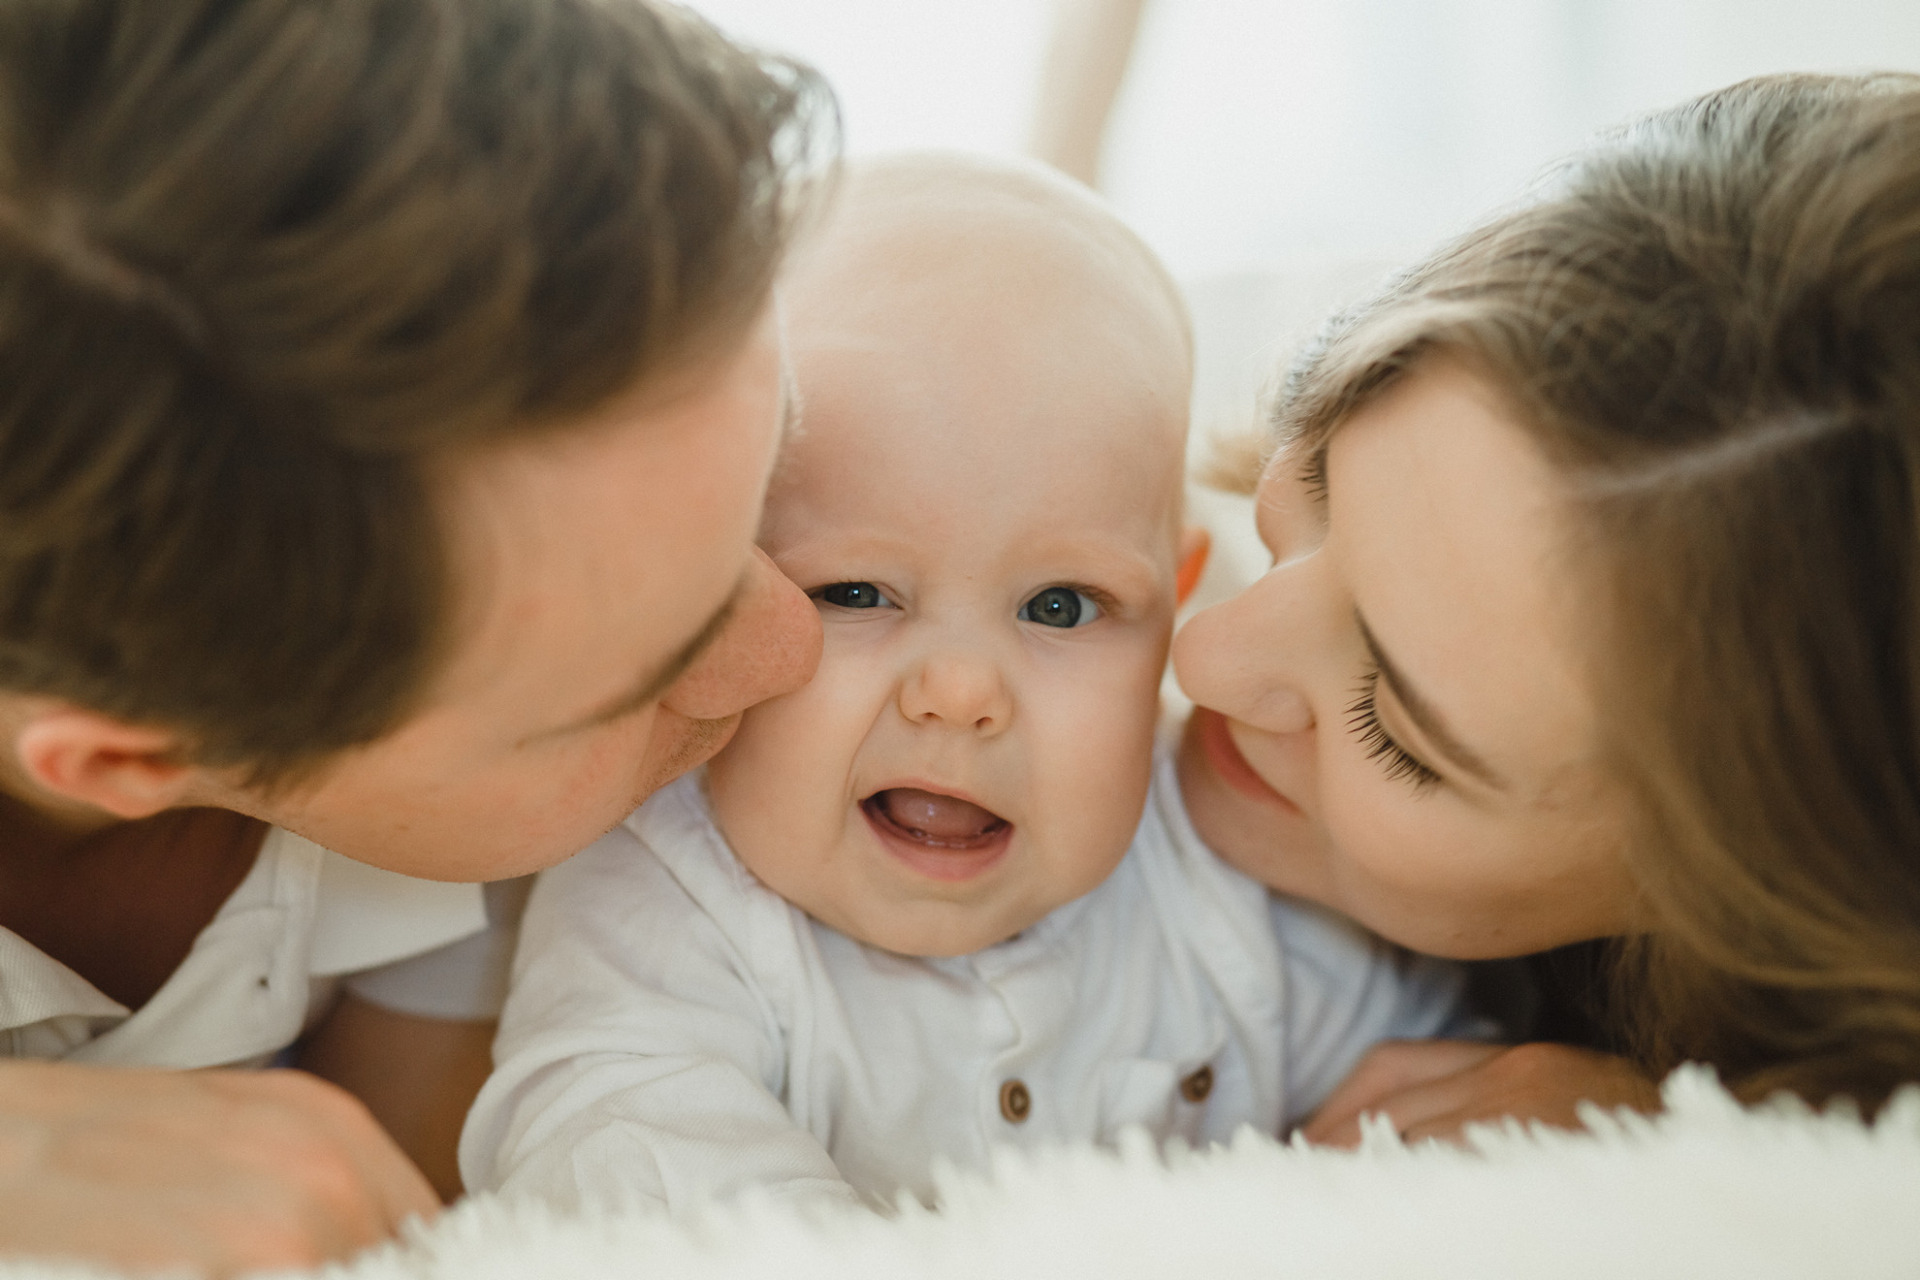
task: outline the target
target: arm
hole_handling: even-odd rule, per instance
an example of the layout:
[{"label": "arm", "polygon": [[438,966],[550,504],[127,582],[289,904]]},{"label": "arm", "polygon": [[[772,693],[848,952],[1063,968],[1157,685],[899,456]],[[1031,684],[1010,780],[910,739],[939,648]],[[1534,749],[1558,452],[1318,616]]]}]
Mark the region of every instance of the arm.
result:
[{"label": "arm", "polygon": [[1285,989],[1286,1122],[1291,1126],[1320,1109],[1373,1047],[1385,1041],[1418,1040],[1440,1037],[1481,1039],[1493,1033],[1492,1025],[1470,1013],[1465,1003],[1465,972],[1455,964],[1409,953],[1380,940],[1346,919],[1312,906],[1276,895],[1272,900],[1272,920],[1282,953]]},{"label": "arm", "polygon": [[353,1094],[427,1178],[442,1201],[450,1202],[462,1192],[456,1153],[462,1122],[491,1068],[490,1050],[497,1023],[493,1020],[461,1020],[419,1016],[384,1007],[348,992],[301,1044],[297,1065]]},{"label": "arm", "polygon": [[249,1269],[313,1266],[390,1237],[408,1216],[431,1217],[439,1209],[430,1187],[359,1104],[329,1085],[296,1072],[163,1072],[32,1062],[0,1062],[0,1255],[81,1258],[132,1270],[191,1269],[222,1276]]},{"label": "arm", "polygon": [[1311,1142],[1340,1146],[1358,1145],[1362,1114],[1384,1114],[1406,1140],[1458,1138],[1466,1125],[1512,1117],[1569,1129],[1581,1128],[1580,1103],[1590,1103],[1605,1108],[1627,1107],[1650,1114],[1661,1108],[1658,1086],[1624,1058],[1563,1045],[1536,1043],[1515,1046],[1436,1040],[1421,1042],[1390,1042],[1377,1045],[1300,1131]]},{"label": "arm", "polygon": [[343,993],[323,1020],[300,1041],[296,1065],[342,1087],[358,1098],[425,1174],[443,1200],[450,1202],[463,1191],[456,1158],[461,1125],[492,1065],[491,1048],[506,990],[507,974],[531,877],[485,885],[486,930],[424,953],[346,975]]},{"label": "arm", "polygon": [[672,1208],[758,1186],[784,1196],[856,1201],[819,1140],[791,1119],[781,1098],[785,1077],[784,1036],[747,958],[758,945],[784,963],[780,937],[747,937],[748,904],[718,920],[629,832],[618,828],[588,851],[542,876],[529,906],[495,1055],[499,1068],[481,1092],[461,1141],[461,1168],[469,1186],[533,1194],[561,1207],[641,1201]]},{"label": "arm", "polygon": [[1146,0],[1056,0],[1053,26],[1042,68],[1029,146],[1031,154],[1096,189],[1107,123],[1130,62]]}]

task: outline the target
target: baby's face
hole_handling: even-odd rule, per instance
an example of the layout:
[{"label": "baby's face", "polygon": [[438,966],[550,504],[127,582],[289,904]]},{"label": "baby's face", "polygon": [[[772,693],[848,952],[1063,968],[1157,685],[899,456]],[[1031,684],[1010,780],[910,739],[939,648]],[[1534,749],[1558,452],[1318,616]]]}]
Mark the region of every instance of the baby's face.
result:
[{"label": "baby's face", "polygon": [[771,888],[824,923],[871,945],[910,955],[957,955],[1000,942],[1101,883],[1125,853],[1145,801],[1160,679],[1173,621],[1186,388],[1184,348],[1130,330],[1140,324],[1106,314],[1098,297],[1060,309],[888,287],[888,298],[795,297],[791,324],[803,411],[801,433],[771,495],[761,543],[779,566],[816,601],[826,636],[819,672],[805,688],[750,710],[732,744],[709,768],[710,789],[720,825],[747,866]]}]

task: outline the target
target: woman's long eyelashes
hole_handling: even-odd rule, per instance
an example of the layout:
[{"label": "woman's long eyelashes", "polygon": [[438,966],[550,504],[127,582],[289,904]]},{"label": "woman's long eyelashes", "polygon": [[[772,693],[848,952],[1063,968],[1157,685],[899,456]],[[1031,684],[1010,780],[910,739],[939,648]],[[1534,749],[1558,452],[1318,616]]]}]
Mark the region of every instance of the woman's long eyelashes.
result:
[{"label": "woman's long eyelashes", "polygon": [[1346,727],[1359,739],[1369,759],[1379,761],[1390,780],[1406,780],[1419,792],[1441,782],[1441,775],[1414,756],[1391,737],[1378,717],[1376,699],[1380,673],[1377,667],[1368,671],[1354,701],[1347,709]]},{"label": "woman's long eyelashes", "polygon": [[1325,503],[1328,494],[1327,449],[1323,446],[1311,450],[1299,469],[1298,479],[1315,503]]}]

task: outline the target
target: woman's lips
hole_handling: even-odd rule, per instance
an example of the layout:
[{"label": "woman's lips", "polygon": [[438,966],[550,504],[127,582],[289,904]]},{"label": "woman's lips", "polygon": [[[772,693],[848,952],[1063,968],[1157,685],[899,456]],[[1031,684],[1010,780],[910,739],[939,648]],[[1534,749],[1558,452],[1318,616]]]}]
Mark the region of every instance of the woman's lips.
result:
[{"label": "woman's lips", "polygon": [[926,789],[896,788],[879,791],[860,803],[863,814],[886,850],[910,868],[932,879],[954,882],[968,880],[986,871],[1003,857],[1010,843],[1014,825],[971,802]]},{"label": "woman's lips", "polygon": [[1219,713],[1204,707],[1197,707],[1193,713],[1194,731],[1204,756],[1213,770],[1230,788],[1254,800],[1279,807],[1294,815],[1301,814],[1298,806],[1266,782],[1246,760],[1232,737],[1227,719]]}]

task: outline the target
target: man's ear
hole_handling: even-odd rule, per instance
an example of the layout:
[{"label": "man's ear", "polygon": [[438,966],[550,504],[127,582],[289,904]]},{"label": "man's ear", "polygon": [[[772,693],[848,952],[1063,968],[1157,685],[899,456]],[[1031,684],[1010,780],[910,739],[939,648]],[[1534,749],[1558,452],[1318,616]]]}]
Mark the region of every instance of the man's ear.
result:
[{"label": "man's ear", "polygon": [[22,773],[31,783],[66,800],[91,806],[123,820],[142,819],[183,802],[200,771],[184,761],[180,736],[162,729],[131,725],[100,713],[58,703],[29,713],[16,727],[10,745]]},{"label": "man's ear", "polygon": [[1176,603],[1185,604],[1203,575],[1209,556],[1211,545],[1210,535],[1204,527],[1188,526],[1182,530],[1179,545],[1176,578]]}]

